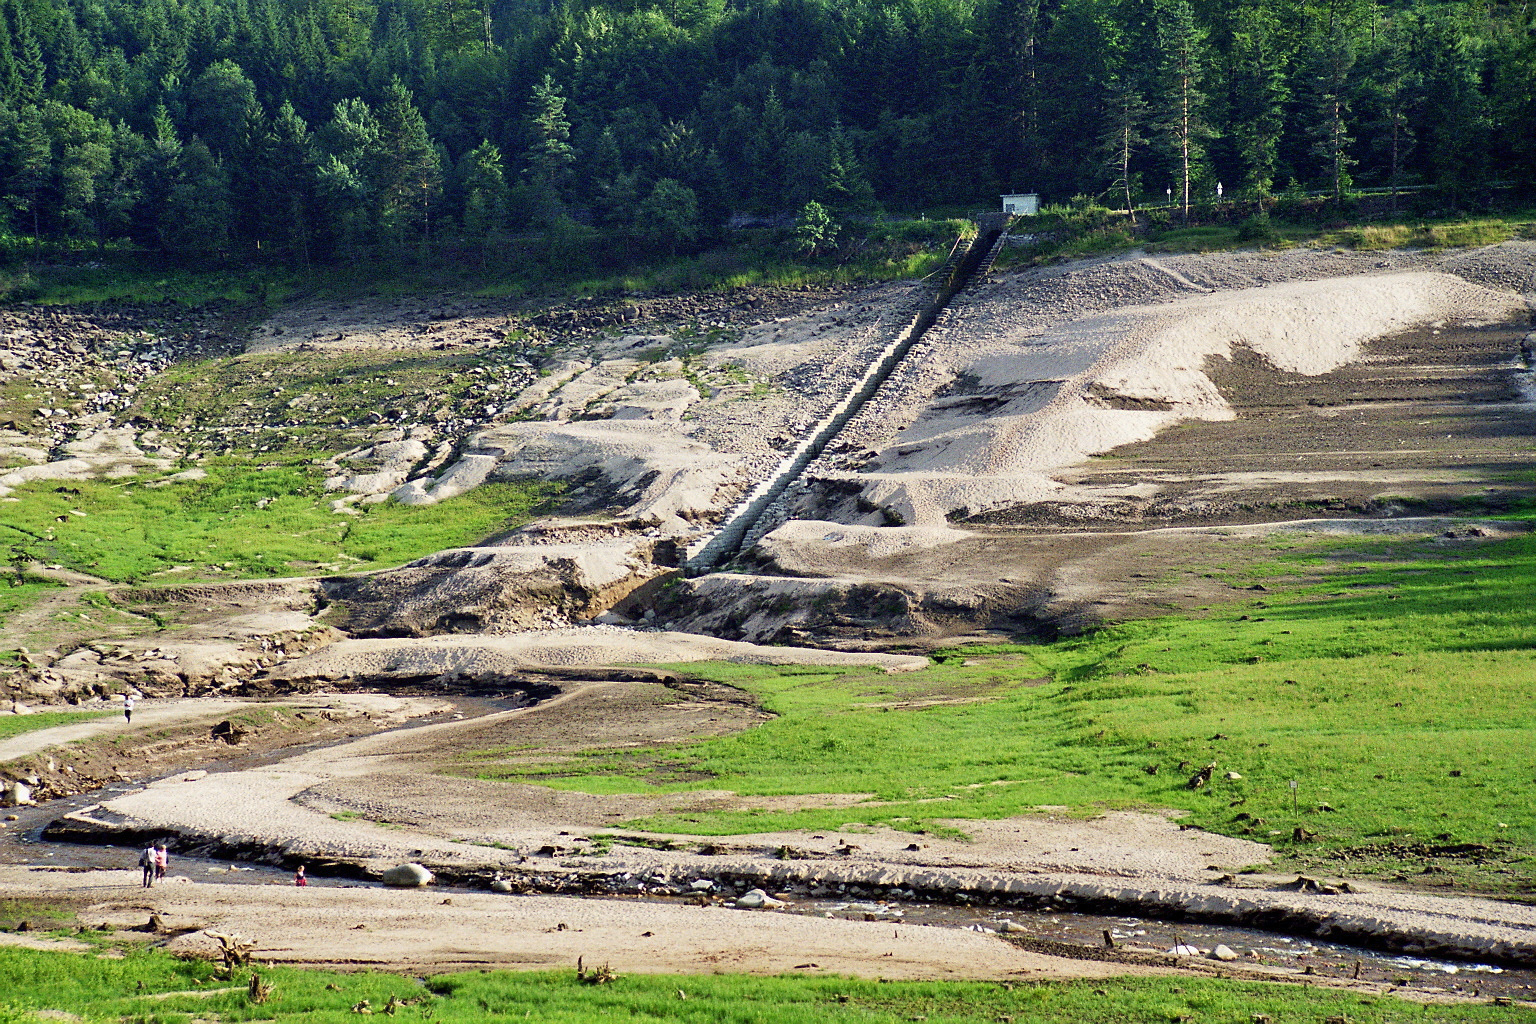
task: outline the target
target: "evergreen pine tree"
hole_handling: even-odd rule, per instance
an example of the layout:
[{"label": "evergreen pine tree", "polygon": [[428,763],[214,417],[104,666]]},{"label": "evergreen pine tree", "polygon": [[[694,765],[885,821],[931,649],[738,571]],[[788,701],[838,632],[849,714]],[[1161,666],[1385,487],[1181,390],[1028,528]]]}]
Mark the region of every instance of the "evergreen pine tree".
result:
[{"label": "evergreen pine tree", "polygon": [[1372,147],[1385,179],[1392,190],[1392,213],[1398,212],[1399,192],[1403,183],[1406,161],[1414,148],[1415,138],[1412,129],[1411,110],[1415,94],[1415,82],[1410,63],[1406,35],[1397,23],[1388,23],[1377,38],[1375,48],[1365,63],[1364,76],[1368,97],[1375,114],[1369,121]]},{"label": "evergreen pine tree", "polygon": [[1336,23],[1327,36],[1315,40],[1308,55],[1307,104],[1311,116],[1310,133],[1313,143],[1310,151],[1317,160],[1336,203],[1352,183],[1348,171],[1356,162],[1349,152],[1354,140],[1348,133],[1351,110],[1351,74],[1355,61],[1353,45],[1342,26]]},{"label": "evergreen pine tree", "polygon": [[134,235],[141,243],[163,249],[171,248],[170,235],[175,226],[175,217],[171,209],[171,194],[176,186],[183,147],[178,133],[165,106],[156,107],[152,123],[152,133],[137,166],[137,189],[139,200],[134,219]]},{"label": "evergreen pine tree", "polygon": [[223,168],[202,139],[194,139],[183,148],[176,166],[176,180],[168,196],[163,237],[168,248],[183,251],[207,251],[221,249],[228,241],[232,213],[228,179]]},{"label": "evergreen pine tree", "polygon": [[1006,177],[1016,186],[1018,182],[1037,183],[1042,162],[1040,69],[1037,57],[1037,45],[1041,30],[1041,0],[992,0],[981,15],[981,44],[977,57],[984,101],[996,111],[988,120],[1006,128],[1003,156]]},{"label": "evergreen pine tree", "polygon": [[571,125],[566,112],[566,98],[559,90],[551,75],[546,74],[540,83],[535,85],[529,107],[529,128],[532,141],[526,155],[535,208],[535,216],[548,225],[563,215],[561,189],[567,170],[576,157],[570,141]]},{"label": "evergreen pine tree", "polygon": [[755,123],[751,125],[751,134],[743,148],[743,155],[750,170],[751,191],[754,206],[760,209],[773,209],[779,206],[784,195],[785,171],[783,155],[789,139],[788,116],[775,86],[770,85],[762,98],[760,113]]},{"label": "evergreen pine tree", "polygon": [[461,176],[463,184],[463,225],[468,238],[487,250],[505,228],[507,213],[507,188],[501,150],[489,141],[483,142],[465,156]]},{"label": "evergreen pine tree", "polygon": [[399,239],[408,231],[420,231],[424,240],[430,236],[430,213],[442,190],[441,159],[426,129],[425,122],[404,84],[398,79],[392,81],[378,110],[380,161],[379,173],[376,183],[380,222],[387,234]]},{"label": "evergreen pine tree", "polygon": [[528,159],[533,172],[551,182],[555,181],[574,160],[574,151],[570,143],[571,125],[566,112],[566,99],[554,82],[552,76],[546,74],[540,83],[535,85],[530,103],[530,128],[533,140],[528,152]]},{"label": "evergreen pine tree", "polygon": [[1208,70],[1205,33],[1197,24],[1189,0],[1156,0],[1154,7],[1158,64],[1157,106],[1155,115],[1164,151],[1173,167],[1183,219],[1188,220],[1194,182],[1201,171],[1205,145],[1212,133],[1204,118],[1207,97],[1202,87]]},{"label": "evergreen pine tree", "polygon": [[358,97],[335,103],[332,120],[324,127],[323,140],[324,156],[317,161],[316,178],[321,216],[319,225],[325,231],[329,245],[349,253],[358,252],[376,242],[378,184],[383,170],[380,122],[367,103]]},{"label": "evergreen pine tree", "polygon": [[4,9],[0,7],[0,107],[7,107],[13,109],[18,100],[21,86],[19,73],[13,52],[13,41],[8,18]]},{"label": "evergreen pine tree", "polygon": [[1126,71],[1113,76],[1108,83],[1101,148],[1106,165],[1114,176],[1111,188],[1117,188],[1122,192],[1128,214],[1135,225],[1132,164],[1146,142],[1144,130],[1150,108],[1137,85]]},{"label": "evergreen pine tree", "polygon": [[1492,94],[1490,100],[1503,145],[1509,157],[1507,164],[1512,174],[1529,183],[1536,183],[1536,10],[1528,10],[1520,17],[1512,18],[1512,23],[1499,37],[1493,56]]},{"label": "evergreen pine tree", "polygon": [[1230,133],[1241,169],[1244,191],[1257,200],[1270,194],[1278,161],[1279,143],[1285,127],[1285,106],[1289,98],[1286,73],[1289,56],[1283,48],[1278,18],[1272,9],[1261,7],[1244,7],[1238,13],[1234,24],[1230,56],[1231,76]]},{"label": "evergreen pine tree", "polygon": [[15,22],[12,28],[15,76],[14,97],[22,103],[37,103],[42,100],[46,87],[46,70],[42,48],[23,7],[13,7]]},{"label": "evergreen pine tree", "polygon": [[1419,150],[1435,183],[1455,196],[1487,179],[1489,167],[1489,139],[1492,127],[1481,85],[1482,70],[1477,45],[1451,13],[1438,10],[1419,18],[1415,33],[1413,59],[1419,94],[1415,109],[1419,116],[1414,129],[1423,144]]},{"label": "evergreen pine tree", "polygon": [[872,213],[875,206],[874,191],[865,177],[850,140],[841,123],[835,125],[827,138],[827,155],[821,191],[826,203],[835,215],[843,216]]},{"label": "evergreen pine tree", "polygon": [[307,263],[310,250],[315,200],[315,142],[309,127],[297,113],[291,103],[285,102],[273,119],[262,149],[259,185],[261,218],[258,237],[269,238],[295,252]]},{"label": "evergreen pine tree", "polygon": [[35,243],[41,237],[42,229],[41,217],[46,189],[49,183],[52,169],[52,149],[38,109],[30,105],[21,109],[8,126],[5,161],[11,172],[5,182],[7,203],[25,216]]}]

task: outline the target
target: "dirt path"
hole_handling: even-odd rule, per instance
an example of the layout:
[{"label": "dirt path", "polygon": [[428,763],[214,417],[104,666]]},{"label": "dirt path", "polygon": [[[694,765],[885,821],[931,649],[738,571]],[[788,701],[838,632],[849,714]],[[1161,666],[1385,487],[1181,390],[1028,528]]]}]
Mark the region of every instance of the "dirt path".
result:
[{"label": "dirt path", "polygon": [[[635,682],[578,685],[545,704],[468,721],[439,723],[313,750],[252,770],[175,776],[64,817],[78,833],[179,835],[178,849],[259,857],[274,862],[338,860],[375,873],[400,862],[420,861],[439,873],[474,885],[504,871],[523,889],[687,895],[702,878],[717,908],[729,905],[744,884],[763,884],[795,901],[855,887],[870,895],[1032,906],[1056,900],[1155,916],[1173,905],[1215,921],[1239,924],[1290,921],[1305,934],[1332,934],[1340,941],[1410,944],[1444,955],[1524,962],[1536,959],[1536,908],[1469,897],[1436,897],[1365,883],[1323,893],[1301,890],[1277,878],[1236,878],[1235,869],[1267,860],[1267,847],[1180,827],[1167,816],[1119,812],[1084,821],[1042,814],[963,825],[973,835],[965,842],[866,828],[717,837],[610,833],[610,848],[581,833],[646,813],[693,807],[737,810],[782,802],[719,791],[650,796],[597,796],[434,774],[462,753],[532,732],[591,731],[593,721],[629,722],[638,733],[656,710],[655,694]],[[797,800],[830,807],[857,794],[830,794]],[[778,964],[749,942],[744,961]]]},{"label": "dirt path", "polygon": [[[124,721],[120,704],[106,706],[98,719],[32,731],[0,741],[0,764],[69,743],[112,734],[135,735],[145,730],[202,721],[215,721],[241,709],[274,702],[213,698],[145,700],[136,703],[131,724]],[[324,695],[297,695],[283,699],[283,706],[301,710],[309,709],[326,710],[344,709],[350,712],[384,713],[393,717],[407,718],[440,710],[443,702],[426,699],[404,699],[378,694],[357,693]]]},{"label": "dirt path", "polygon": [[249,702],[237,700],[198,699],[194,700],[148,700],[137,702],[133,713],[136,723],[125,722],[120,704],[105,706],[98,719],[32,731],[0,741],[0,762],[9,761],[68,743],[104,735],[133,732],[136,728],[157,727],[222,716],[228,712],[244,706]]}]

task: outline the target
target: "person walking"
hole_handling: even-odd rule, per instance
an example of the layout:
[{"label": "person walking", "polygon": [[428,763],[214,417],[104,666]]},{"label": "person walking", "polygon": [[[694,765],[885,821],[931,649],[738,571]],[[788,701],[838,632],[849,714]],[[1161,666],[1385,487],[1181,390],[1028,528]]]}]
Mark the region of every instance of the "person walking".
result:
[{"label": "person walking", "polygon": [[130,694],[125,695],[123,709],[124,707],[125,721],[130,725],[135,702],[134,697]]},{"label": "person walking", "polygon": [[147,888],[152,887],[156,874],[158,861],[157,852],[153,844],[149,844],[141,852],[139,859],[139,865],[143,871],[142,887]]},{"label": "person walking", "polygon": [[301,864],[297,867],[294,877],[294,885],[301,887],[306,887],[308,883],[305,871],[305,865]]},{"label": "person walking", "polygon": [[158,880],[165,878],[168,865],[168,851],[165,841],[160,841],[155,848],[155,878]]}]

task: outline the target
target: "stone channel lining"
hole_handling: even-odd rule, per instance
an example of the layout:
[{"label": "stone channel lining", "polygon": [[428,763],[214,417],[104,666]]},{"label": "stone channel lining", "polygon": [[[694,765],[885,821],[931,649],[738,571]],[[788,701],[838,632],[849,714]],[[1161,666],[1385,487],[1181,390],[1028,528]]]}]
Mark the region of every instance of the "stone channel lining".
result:
[{"label": "stone channel lining", "polygon": [[[691,546],[685,568],[691,573],[705,573],[732,560],[754,536],[754,526],[880,389],[920,339],[933,326],[955,296],[964,289],[985,262],[995,257],[995,248],[1007,227],[1008,216],[986,215],[981,222],[979,232],[963,250],[958,245],[941,274],[939,290],[882,351],[853,390],[830,411],[812,433],[783,460],[772,476],[758,485],[736,507],[715,532]],[[918,286],[918,296],[928,289]]]}]

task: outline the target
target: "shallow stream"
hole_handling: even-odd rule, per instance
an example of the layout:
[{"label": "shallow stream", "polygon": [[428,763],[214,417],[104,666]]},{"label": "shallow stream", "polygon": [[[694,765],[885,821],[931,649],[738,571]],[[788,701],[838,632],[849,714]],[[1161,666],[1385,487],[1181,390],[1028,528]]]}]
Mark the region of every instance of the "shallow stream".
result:
[{"label": "shallow stream", "polygon": [[[1085,957],[1095,958],[1102,949],[1106,930],[1118,947],[1163,953],[1182,943],[1207,951],[1226,944],[1243,961],[1307,970],[1322,977],[1402,984],[1405,989],[1482,997],[1509,996],[1520,999],[1536,998],[1536,971],[1399,956],[1249,929],[1182,921],[1177,923],[1131,917],[1110,917],[1068,912],[995,911],[973,907],[915,902],[808,899],[794,902],[782,912],[864,921],[889,921],[894,929],[909,927],[942,927],[992,931],[1006,930],[1023,938],[1080,947]],[[45,865],[56,870],[136,870],[137,848],[43,842],[35,837],[45,822],[60,813],[62,801],[50,805],[45,816],[16,840],[0,843],[0,862]],[[272,866],[173,856],[170,875],[220,884],[290,885],[292,872]],[[383,888],[380,883],[310,874],[310,887]],[[600,898],[683,904],[686,899],[619,895]],[[80,807],[95,801],[80,796]],[[742,910],[744,914],[772,912]]]},{"label": "shallow stream", "polygon": [[[1412,990],[1484,997],[1536,998],[1536,970],[1408,957],[1232,926],[1055,911],[1004,910],[913,901],[809,899],[794,900],[783,912],[864,921],[889,921],[894,930],[904,927],[943,927],[1006,932],[1024,939],[1079,948],[1085,958],[1102,959],[1105,932],[1119,948],[1164,953],[1181,944],[1196,947],[1204,954],[1222,944],[1244,961],[1291,968],[1323,977],[1398,984]],[[0,863],[29,865],[56,871],[137,870],[137,847],[46,842],[39,837],[46,824],[62,815],[143,786],[136,782],[119,782],[90,793],[13,810],[19,820],[0,825]],[[229,884],[290,885],[290,871],[267,865],[173,855],[169,874],[192,880]],[[505,699],[454,697],[455,710],[413,722],[404,728],[504,710],[517,704]],[[331,741],[223,761],[211,771],[245,770],[341,741]],[[310,873],[311,887],[383,887],[380,883]],[[683,904],[688,898],[614,895],[597,898]],[[743,914],[773,911],[743,910]]]}]

